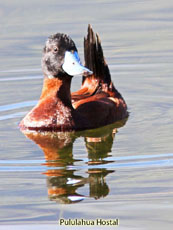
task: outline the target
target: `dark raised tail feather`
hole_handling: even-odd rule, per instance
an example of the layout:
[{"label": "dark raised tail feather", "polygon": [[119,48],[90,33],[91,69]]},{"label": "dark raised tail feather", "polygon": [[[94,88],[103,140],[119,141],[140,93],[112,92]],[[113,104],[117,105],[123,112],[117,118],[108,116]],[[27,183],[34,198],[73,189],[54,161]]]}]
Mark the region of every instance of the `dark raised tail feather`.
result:
[{"label": "dark raised tail feather", "polygon": [[[108,66],[106,63],[104,56],[100,38],[99,37],[97,33],[96,36],[91,27],[91,25],[89,25],[88,28],[88,33],[86,38],[84,38],[84,48],[85,66],[87,67],[94,72],[93,73],[93,74],[95,78],[100,80],[103,82],[101,83],[106,83],[109,85],[111,81],[111,78]],[[85,77],[83,77],[83,82],[85,81]]]}]

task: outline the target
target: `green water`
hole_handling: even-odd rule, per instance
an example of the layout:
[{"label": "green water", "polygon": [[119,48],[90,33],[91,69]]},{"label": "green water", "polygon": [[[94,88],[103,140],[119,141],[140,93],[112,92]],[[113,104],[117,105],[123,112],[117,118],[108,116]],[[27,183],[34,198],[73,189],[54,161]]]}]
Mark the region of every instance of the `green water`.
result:
[{"label": "green water", "polygon": [[[110,219],[119,219],[119,225],[116,229],[172,229],[173,197],[172,167],[173,163],[173,143],[172,132],[173,102],[172,79],[173,67],[172,63],[173,57],[173,2],[169,0],[134,1],[126,0],[65,1],[37,1],[7,0],[0,2],[0,126],[0,176],[1,180],[0,193],[0,229],[39,229],[63,229],[58,223],[59,218]],[[113,81],[125,99],[128,105],[130,116],[125,125],[121,127],[117,126],[90,132],[79,133],[73,135],[48,137],[47,154],[43,152],[43,146],[39,146],[25,136],[18,128],[18,124],[22,118],[36,103],[39,98],[42,86],[42,74],[40,63],[44,43],[48,36],[57,32],[67,33],[74,39],[82,61],[83,59],[83,38],[86,34],[88,22],[92,24],[94,30],[100,34],[106,59],[109,65]],[[74,77],[72,84],[72,91],[77,90],[81,84],[81,77]],[[58,144],[52,151],[50,144],[50,138],[63,145],[61,149]],[[95,226],[90,229],[106,229],[108,228]],[[73,229],[88,229],[88,227],[82,228],[78,226]]]}]

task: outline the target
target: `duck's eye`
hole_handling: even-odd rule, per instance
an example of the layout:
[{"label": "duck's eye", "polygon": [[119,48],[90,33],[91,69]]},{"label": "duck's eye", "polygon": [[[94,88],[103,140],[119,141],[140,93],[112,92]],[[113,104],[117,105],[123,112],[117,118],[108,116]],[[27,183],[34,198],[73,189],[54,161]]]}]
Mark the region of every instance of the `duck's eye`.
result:
[{"label": "duck's eye", "polygon": [[55,53],[59,50],[58,49],[57,47],[54,47],[53,50]]}]

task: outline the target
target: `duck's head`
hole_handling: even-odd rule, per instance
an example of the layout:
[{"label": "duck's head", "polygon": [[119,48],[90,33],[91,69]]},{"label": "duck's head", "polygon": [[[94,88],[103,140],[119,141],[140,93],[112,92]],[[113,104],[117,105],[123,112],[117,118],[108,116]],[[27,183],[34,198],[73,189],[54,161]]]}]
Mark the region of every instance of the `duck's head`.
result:
[{"label": "duck's head", "polygon": [[62,77],[68,75],[70,76],[79,75],[87,76],[92,74],[92,71],[85,67],[81,64],[75,44],[71,38],[65,34],[59,33],[56,34],[51,36],[50,36],[47,41],[43,50],[42,65],[43,72],[45,76],[49,78],[53,78]]}]

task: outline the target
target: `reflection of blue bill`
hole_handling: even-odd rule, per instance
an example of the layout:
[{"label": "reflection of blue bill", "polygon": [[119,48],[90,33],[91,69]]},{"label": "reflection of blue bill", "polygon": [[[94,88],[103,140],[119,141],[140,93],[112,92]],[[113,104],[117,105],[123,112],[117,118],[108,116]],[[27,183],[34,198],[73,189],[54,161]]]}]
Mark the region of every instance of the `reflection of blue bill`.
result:
[{"label": "reflection of blue bill", "polygon": [[86,198],[83,196],[68,196],[68,199],[72,201],[72,202],[76,202],[84,200]]},{"label": "reflection of blue bill", "polygon": [[91,71],[87,68],[82,65],[79,58],[77,51],[73,52],[73,53],[69,51],[66,51],[65,53],[64,64],[62,66],[63,70],[68,74],[72,76],[75,75],[83,75],[85,76],[90,75],[94,72]]}]

